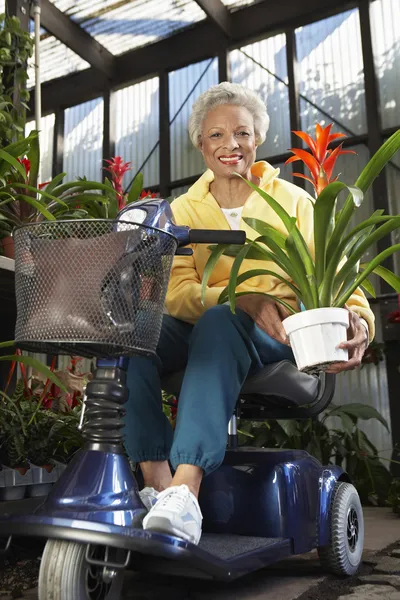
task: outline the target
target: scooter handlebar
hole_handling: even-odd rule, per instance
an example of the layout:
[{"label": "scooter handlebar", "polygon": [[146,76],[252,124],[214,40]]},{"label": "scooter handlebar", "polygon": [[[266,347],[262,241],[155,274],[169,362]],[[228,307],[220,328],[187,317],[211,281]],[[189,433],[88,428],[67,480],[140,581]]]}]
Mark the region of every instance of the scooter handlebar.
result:
[{"label": "scooter handlebar", "polygon": [[239,230],[221,230],[199,229],[192,229],[189,233],[190,243],[215,244],[243,245],[246,240],[246,235],[245,231]]}]

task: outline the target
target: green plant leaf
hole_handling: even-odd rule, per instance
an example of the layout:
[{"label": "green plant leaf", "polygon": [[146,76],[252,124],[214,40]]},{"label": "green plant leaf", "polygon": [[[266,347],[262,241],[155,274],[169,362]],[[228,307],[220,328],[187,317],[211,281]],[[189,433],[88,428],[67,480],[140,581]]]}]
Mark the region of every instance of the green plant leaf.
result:
[{"label": "green plant leaf", "polygon": [[201,302],[204,306],[206,292],[209,279],[212,272],[221,255],[223,254],[228,245],[224,244],[220,245],[216,245],[212,250],[204,269],[202,280],[201,289]]},{"label": "green plant leaf", "polygon": [[261,295],[270,299],[277,303],[281,304],[283,306],[287,309],[290,314],[296,314],[297,311],[289,304],[285,301],[273,295],[261,292],[240,292],[235,294],[235,299],[239,297],[251,294],[252,295]]},{"label": "green plant leaf", "polygon": [[67,205],[60,199],[44,190],[41,190],[32,186],[29,184],[25,184],[16,182],[15,184],[14,182],[8,187],[15,188],[22,188],[22,189],[31,191],[40,196],[42,196],[47,199],[51,200],[62,206],[67,207]]},{"label": "green plant leaf", "polygon": [[7,355],[1,356],[0,354],[0,361],[18,362],[23,364],[34,368],[41,373],[54,384],[65,392],[69,391],[64,384],[49,368],[39,361],[29,356],[21,355]]},{"label": "green plant leaf", "polygon": [[281,249],[285,249],[285,244],[286,236],[271,226],[264,222],[258,219],[245,217],[243,219],[247,225],[256,231],[260,236],[264,236],[268,237],[273,240],[275,244],[279,246]]},{"label": "green plant leaf", "polygon": [[237,281],[238,273],[244,259],[252,246],[252,244],[250,244],[242,247],[239,252],[234,261],[231,269],[228,286],[228,296],[230,308],[233,314],[235,311],[235,301],[236,297],[235,293],[237,285]]},{"label": "green plant leaf", "polygon": [[[385,250],[376,256],[368,265],[363,271],[355,280],[353,284],[342,294],[334,301],[333,306],[336,307],[343,307],[352,294],[361,284],[368,275],[375,270],[377,266],[387,258],[396,252],[400,252],[400,243]],[[397,286],[396,280],[394,280],[396,284]]]},{"label": "green plant leaf", "polygon": [[15,169],[16,169],[23,179],[24,180],[26,180],[26,171],[24,166],[20,163],[10,154],[4,150],[0,149],[0,158],[2,159],[11,166]]},{"label": "green plant leaf", "polygon": [[128,194],[127,203],[128,204],[132,203],[137,201],[143,189],[143,175],[140,171],[134,179]]},{"label": "green plant leaf", "polygon": [[[301,301],[300,293],[298,289],[289,281],[280,275],[272,271],[264,269],[255,269],[246,272],[238,276],[237,281],[237,286],[238,286],[245,281],[254,277],[266,275],[270,275],[277,278],[288,286],[296,295]],[[221,292],[218,302],[220,304],[224,304],[228,299],[228,286]]]},{"label": "green plant leaf", "polygon": [[19,194],[18,197],[19,198],[25,201],[25,202],[33,207],[48,220],[51,221],[55,221],[56,219],[55,218],[47,209],[41,202],[23,194]]},{"label": "green plant leaf", "polygon": [[58,185],[62,183],[63,180],[66,175],[66,171],[55,176],[48,184],[45,191],[50,194],[57,196],[58,195],[54,193]]},{"label": "green plant leaf", "polygon": [[362,257],[367,250],[378,241],[396,229],[400,227],[400,216],[398,217],[394,217],[378,228],[365,239],[351,255],[337,274],[334,279],[334,288],[337,290],[345,279],[352,268]]},{"label": "green plant leaf", "polygon": [[374,298],[376,298],[376,292],[373,285],[367,277],[360,285],[364,288],[364,290]]},{"label": "green plant leaf", "polygon": [[40,165],[40,154],[39,137],[39,133],[37,130],[37,136],[32,139],[29,150],[27,156],[30,162],[30,170],[28,180],[29,184],[35,188],[37,188],[38,182],[39,173]]},{"label": "green plant leaf", "polygon": [[318,287],[322,282],[325,271],[326,263],[326,253],[329,240],[334,230],[334,213],[339,193],[345,189],[349,190],[353,198],[355,205],[361,204],[363,195],[360,189],[350,187],[341,182],[333,182],[326,187],[321,193],[314,204],[314,232],[315,254],[315,270],[317,283]]},{"label": "green plant leaf", "polygon": [[389,431],[388,424],[386,420],[375,408],[365,404],[359,403],[349,403],[329,410],[329,416],[337,416],[341,417],[342,413],[346,414],[352,418],[365,420],[376,419],[383,424],[384,427]]},{"label": "green plant leaf", "polygon": [[[400,151],[400,130],[397,130],[379,149],[369,161],[355,182],[355,186],[361,190],[364,195],[375,180],[397,151]],[[334,232],[328,245],[327,254],[327,261],[329,263],[336,249],[341,242],[347,226],[356,207],[353,201],[352,195],[349,195],[341,211],[336,223]]]},{"label": "green plant leaf", "polygon": [[15,345],[15,340],[10,340],[8,341],[0,342],[0,348],[10,347],[14,347],[16,344]]},{"label": "green plant leaf", "polygon": [[292,236],[290,234],[286,241],[286,247],[289,259],[293,269],[295,270],[296,275],[292,277],[292,280],[300,290],[303,303],[306,309],[319,308],[318,293],[315,284],[312,291],[310,282],[308,279],[304,264]]},{"label": "green plant leaf", "polygon": [[[273,260],[273,256],[272,253],[266,250],[259,245],[253,242],[247,242],[253,245],[248,254],[246,259],[257,260],[263,260],[261,261]],[[226,248],[223,254],[232,257],[236,257],[243,246],[231,245]],[[212,252],[217,246],[212,245],[208,247]]]},{"label": "green plant leaf", "polygon": [[[400,277],[399,277],[393,273],[388,269],[380,265],[375,268],[371,271],[383,279],[398,293],[400,293]],[[364,270],[368,265],[368,263],[359,266]]]}]

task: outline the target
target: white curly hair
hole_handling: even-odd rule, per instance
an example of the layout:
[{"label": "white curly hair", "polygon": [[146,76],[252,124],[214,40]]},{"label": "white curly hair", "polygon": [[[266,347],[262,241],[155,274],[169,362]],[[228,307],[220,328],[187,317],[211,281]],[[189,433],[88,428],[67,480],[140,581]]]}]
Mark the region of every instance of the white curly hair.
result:
[{"label": "white curly hair", "polygon": [[193,105],[188,127],[190,138],[194,146],[198,148],[200,144],[201,132],[202,124],[209,111],[220,105],[227,104],[245,107],[253,117],[256,140],[256,144],[260,145],[265,141],[270,122],[270,119],[265,104],[257,93],[246,88],[239,84],[224,82],[217,85],[210,87],[207,91],[200,95]]}]

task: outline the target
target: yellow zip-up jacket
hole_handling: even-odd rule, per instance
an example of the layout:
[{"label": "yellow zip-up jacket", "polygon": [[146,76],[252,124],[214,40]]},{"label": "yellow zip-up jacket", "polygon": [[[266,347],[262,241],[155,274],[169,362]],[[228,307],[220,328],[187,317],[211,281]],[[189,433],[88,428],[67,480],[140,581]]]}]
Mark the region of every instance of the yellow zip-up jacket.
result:
[{"label": "yellow zip-up jacket", "polygon": [[[205,266],[210,254],[207,244],[193,244],[193,256],[176,256],[174,260],[166,301],[167,309],[170,315],[190,323],[195,323],[206,309],[215,306],[222,291],[227,286],[233,261],[233,257],[221,256],[211,275],[206,293],[204,306],[201,302],[201,282]],[[230,227],[216,200],[210,192],[209,187],[214,178],[212,171],[207,170],[186,193],[174,200],[171,206],[176,223],[194,228],[229,230]],[[297,218],[297,224],[313,255],[313,206],[306,192],[293,184],[279,178],[279,171],[266,162],[260,161],[253,165],[252,172],[261,179],[259,186],[281,204],[290,215]],[[249,217],[260,219],[285,234],[287,232],[281,220],[263,198],[256,192],[252,192],[245,203],[242,214],[241,229],[245,230],[249,239],[255,239],[259,234],[245,223],[244,218]],[[239,285],[236,291],[251,291],[268,293],[283,299],[297,309],[297,301],[291,289],[276,277],[265,275],[252,278]],[[374,335],[374,315],[362,290],[357,289],[347,303],[348,307],[368,322],[370,340]],[[239,273],[262,268],[271,270],[288,279],[287,275],[273,262],[244,259]]]}]

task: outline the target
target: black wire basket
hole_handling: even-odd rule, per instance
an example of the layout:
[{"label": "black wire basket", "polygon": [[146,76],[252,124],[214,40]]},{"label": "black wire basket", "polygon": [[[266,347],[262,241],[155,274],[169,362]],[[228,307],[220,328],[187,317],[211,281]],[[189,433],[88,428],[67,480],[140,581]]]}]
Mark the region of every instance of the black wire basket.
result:
[{"label": "black wire basket", "polygon": [[173,236],[162,231],[137,224],[103,220],[81,220],[75,221],[42,222],[23,226],[14,232],[17,312],[15,339],[19,348],[29,351],[50,354],[64,354],[88,357],[109,357],[139,354],[150,355],[155,353],[160,333],[165,300],[173,258],[177,247],[177,241]]}]

